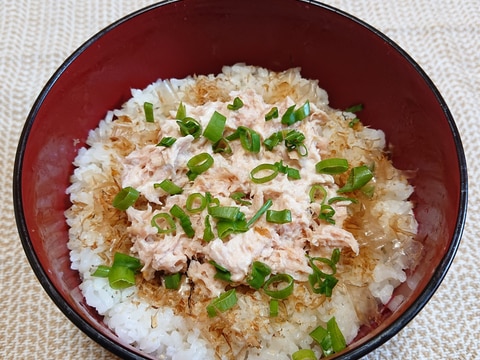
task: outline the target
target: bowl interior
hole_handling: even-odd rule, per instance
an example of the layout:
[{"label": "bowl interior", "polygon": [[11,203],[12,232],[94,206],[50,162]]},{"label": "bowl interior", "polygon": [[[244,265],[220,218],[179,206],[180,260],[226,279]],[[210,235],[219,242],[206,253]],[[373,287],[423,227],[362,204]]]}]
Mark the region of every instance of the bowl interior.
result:
[{"label": "bowl interior", "polygon": [[184,0],[160,3],[123,19],[92,38],[68,59],[47,84],[31,111],[19,144],[14,176],[15,207],[18,227],[29,261],[44,287],[63,312],[78,326],[99,343],[127,359],[136,351],[126,345],[116,345],[116,338],[106,329],[93,309],[86,305],[78,288],[80,278],[70,268],[64,212],[70,203],[64,190],[69,184],[73,160],[79,148],[83,146],[89,130],[95,128],[109,109],[117,108],[130,97],[130,88],[142,88],[159,78],[181,78],[193,74],[219,73],[222,66],[242,62],[275,70],[301,66],[303,77],[318,79],[321,87],[327,90],[332,107],[344,108],[361,102],[366,108],[359,114],[364,123],[384,130],[392,150],[392,158],[397,168],[417,171],[412,181],[415,186],[416,215],[420,225],[418,237],[426,246],[425,258],[407,282],[396,290],[407,299],[397,311],[385,313],[385,322],[355,343],[345,356],[356,357],[364,354],[390,338],[414,316],[428,300],[440,283],[455,253],[463,227],[466,205],[466,172],[463,151],[452,117],[433,84],[412,60],[390,40],[360,21],[328,6],[295,0],[201,0]]}]

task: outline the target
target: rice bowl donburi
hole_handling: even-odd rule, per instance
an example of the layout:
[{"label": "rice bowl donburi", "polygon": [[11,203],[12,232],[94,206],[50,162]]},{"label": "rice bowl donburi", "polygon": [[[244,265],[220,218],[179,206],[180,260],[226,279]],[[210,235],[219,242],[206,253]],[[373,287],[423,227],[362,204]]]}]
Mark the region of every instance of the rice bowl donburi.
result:
[{"label": "rice bowl donburi", "polygon": [[359,106],[341,110],[328,107],[328,95],[315,81],[303,78],[299,68],[276,72],[258,67],[237,64],[224,67],[222,73],[175,79],[161,79],[142,90],[132,90],[132,98],[120,108],[111,111],[89,135],[86,148],[80,150],[74,162],[75,169],[68,192],[72,205],[66,212],[72,268],[78,271],[82,280],[80,288],[88,304],[104,317],[104,321],[122,340],[155,357],[203,359],[284,359],[311,354],[318,358],[340,351],[356,338],[362,326],[376,326],[382,306],[397,307],[403,300],[400,295],[392,298],[393,289],[406,280],[406,272],[415,268],[421,248],[415,237],[417,226],[410,197],[414,190],[408,181],[408,174],[394,168],[390,160],[383,132],[362,125]]}]

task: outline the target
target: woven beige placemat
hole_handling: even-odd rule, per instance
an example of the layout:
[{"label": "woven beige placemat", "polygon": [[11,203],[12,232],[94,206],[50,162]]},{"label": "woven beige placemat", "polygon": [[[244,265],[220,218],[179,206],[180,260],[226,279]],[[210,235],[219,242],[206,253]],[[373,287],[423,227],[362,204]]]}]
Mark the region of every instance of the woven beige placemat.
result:
[{"label": "woven beige placemat", "polygon": [[[97,31],[123,16],[154,1],[144,0],[42,0],[2,0],[0,7],[0,154],[1,207],[0,216],[0,359],[114,359],[116,358],[82,333],[56,308],[36,279],[24,255],[15,226],[11,187],[13,165],[17,142],[30,107],[45,83],[67,56]],[[479,208],[478,204],[480,169],[476,160],[479,156],[480,92],[480,2],[475,0],[331,0],[326,2],[359,17],[385,33],[413,56],[433,80],[446,100],[455,118],[464,143],[470,174],[469,213],[463,240],[457,256],[444,282],[432,299],[416,318],[395,337],[365,358],[373,359],[480,359],[480,353],[477,346],[480,330],[480,271]]]}]

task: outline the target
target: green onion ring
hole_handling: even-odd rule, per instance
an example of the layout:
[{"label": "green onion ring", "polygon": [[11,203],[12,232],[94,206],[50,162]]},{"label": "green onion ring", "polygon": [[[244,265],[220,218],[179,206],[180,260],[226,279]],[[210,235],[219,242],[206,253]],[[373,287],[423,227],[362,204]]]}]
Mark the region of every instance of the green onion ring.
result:
[{"label": "green onion ring", "polygon": [[[200,212],[206,208],[207,204],[207,200],[202,194],[198,193],[191,193],[187,198],[185,206],[186,210],[192,213],[196,213]],[[198,202],[198,206],[195,207],[195,206]]]},{"label": "green onion ring", "polygon": [[210,154],[206,153],[201,153],[199,154],[194,156],[190,159],[189,160],[188,159],[187,166],[191,172],[198,175],[204,172],[210,168],[213,165],[214,161],[213,157]]},{"label": "green onion ring", "polygon": [[318,173],[331,174],[339,174],[344,172],[349,169],[348,168],[348,162],[346,159],[342,158],[330,158],[322,160],[316,164],[316,170]]},{"label": "green onion ring", "polygon": [[322,202],[321,200],[322,205],[325,201],[327,196],[327,191],[322,185],[318,184],[313,184],[309,192],[309,198],[311,203],[315,201],[317,193],[318,192],[320,192],[322,196]]},{"label": "green onion ring", "polygon": [[[266,164],[261,164],[256,167],[250,172],[250,176],[253,182],[259,184],[267,182],[272,180],[277,176],[279,171],[277,166],[274,164],[268,164],[264,163]],[[256,175],[263,171],[271,171],[271,173],[262,177],[256,177]]]},{"label": "green onion ring", "polygon": [[[271,277],[267,280],[263,286],[263,289],[266,294],[275,299],[285,299],[293,293],[294,287],[294,280],[292,276],[287,274],[278,274]],[[268,288],[272,285],[276,284],[284,283],[287,285],[280,289],[276,289],[272,290]]]},{"label": "green onion ring", "polygon": [[[159,213],[154,216],[153,217],[151,221],[151,225],[157,229],[157,233],[162,234],[166,234],[174,232],[176,230],[176,226],[174,221],[172,217],[167,213]],[[158,220],[162,220],[166,223],[166,227],[161,227]]]}]

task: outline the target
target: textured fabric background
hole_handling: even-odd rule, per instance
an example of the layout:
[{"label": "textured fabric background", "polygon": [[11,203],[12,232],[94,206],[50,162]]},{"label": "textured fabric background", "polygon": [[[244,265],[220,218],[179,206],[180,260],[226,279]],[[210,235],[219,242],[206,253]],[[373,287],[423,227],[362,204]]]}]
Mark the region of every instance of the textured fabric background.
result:
[{"label": "textured fabric background", "polygon": [[[11,186],[13,165],[17,142],[29,110],[44,84],[66,57],[91,36],[104,27],[122,16],[154,2],[146,0],[2,0],[0,8],[0,120],[1,124],[0,147],[0,230],[0,359],[116,359],[112,355],[92,341],[73,325],[55,306],[43,290],[30,268],[22,249],[14,221]],[[480,261],[479,218],[480,168],[477,160],[480,154],[479,142],[480,104],[480,0],[330,0],[326,2],[359,17],[385,33],[407,51],[427,72],[447,101],[459,127],[466,152],[470,175],[469,214],[462,243],[453,265],[438,291],[417,317],[395,337],[365,359],[480,359],[478,344],[480,329]]]}]

